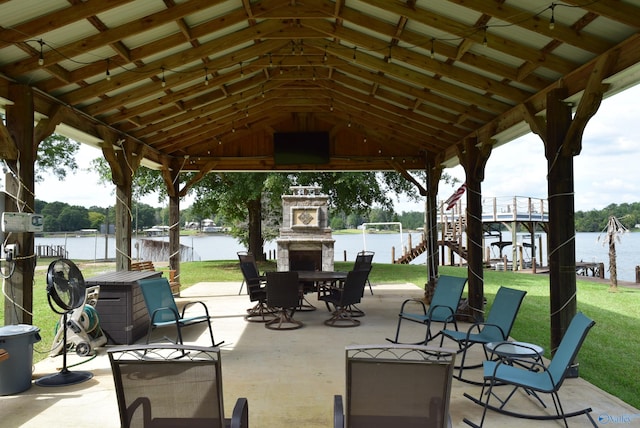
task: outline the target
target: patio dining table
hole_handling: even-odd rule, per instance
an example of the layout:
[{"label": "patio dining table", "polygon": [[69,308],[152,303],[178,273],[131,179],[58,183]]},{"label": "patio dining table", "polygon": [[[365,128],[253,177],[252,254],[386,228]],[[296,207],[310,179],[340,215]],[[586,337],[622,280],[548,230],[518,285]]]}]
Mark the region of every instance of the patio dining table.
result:
[{"label": "patio dining table", "polygon": [[299,281],[301,285],[301,292],[300,305],[298,309],[300,311],[308,311],[317,309],[309,302],[308,302],[304,296],[304,291],[303,287],[305,283],[312,283],[315,290],[320,296],[321,289],[329,287],[335,287],[336,283],[346,280],[347,272],[339,271],[297,271],[298,273]]}]

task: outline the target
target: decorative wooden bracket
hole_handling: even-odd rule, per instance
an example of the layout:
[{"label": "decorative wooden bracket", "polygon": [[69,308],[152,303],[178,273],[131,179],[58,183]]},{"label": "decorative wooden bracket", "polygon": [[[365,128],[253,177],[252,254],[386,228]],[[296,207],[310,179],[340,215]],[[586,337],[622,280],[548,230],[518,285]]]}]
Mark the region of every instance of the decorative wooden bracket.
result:
[{"label": "decorative wooden bracket", "polygon": [[421,183],[416,180],[403,166],[396,161],[389,161],[389,164],[397,171],[408,181],[415,185],[418,189],[420,196],[427,196],[427,190],[423,187]]},{"label": "decorative wooden bracket", "polygon": [[595,62],[583,94],[577,107],[576,112],[565,137],[563,148],[563,154],[567,156],[571,155],[575,156],[580,153],[582,146],[582,136],[588,122],[596,113],[601,103],[604,94],[608,89],[610,85],[601,83],[605,76],[609,74],[609,70],[615,65],[619,55],[619,51],[615,50],[603,55]]}]

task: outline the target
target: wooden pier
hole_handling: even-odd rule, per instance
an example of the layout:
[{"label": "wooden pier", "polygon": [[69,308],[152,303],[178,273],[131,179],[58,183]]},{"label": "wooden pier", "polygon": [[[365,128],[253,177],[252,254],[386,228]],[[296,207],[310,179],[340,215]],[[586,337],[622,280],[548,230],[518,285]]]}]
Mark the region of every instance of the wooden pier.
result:
[{"label": "wooden pier", "polygon": [[68,253],[66,249],[66,246],[62,245],[36,245],[35,249],[35,253],[38,258],[68,258]]}]

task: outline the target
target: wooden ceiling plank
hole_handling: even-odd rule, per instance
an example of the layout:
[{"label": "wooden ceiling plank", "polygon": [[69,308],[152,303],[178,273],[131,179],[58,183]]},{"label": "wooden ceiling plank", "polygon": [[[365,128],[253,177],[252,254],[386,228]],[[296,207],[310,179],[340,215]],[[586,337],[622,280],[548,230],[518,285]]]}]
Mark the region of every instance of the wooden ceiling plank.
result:
[{"label": "wooden ceiling plank", "polygon": [[[45,55],[45,60],[56,63],[75,57],[78,53],[82,53],[94,50],[134,35],[174,21],[178,18],[189,15],[223,2],[225,0],[192,0],[174,7],[127,23],[100,33],[86,37],[63,46],[57,46],[55,50],[48,50]],[[13,63],[6,71],[15,74],[22,74],[37,67],[38,56]]]},{"label": "wooden ceiling plank", "polygon": [[[478,44],[483,44],[484,32],[469,33],[469,26],[449,18],[435,14],[425,9],[417,7],[413,8],[399,1],[377,0],[371,0],[367,2],[383,10],[405,16],[412,20],[448,33],[455,37],[474,40]],[[529,47],[498,36],[489,32],[486,37],[491,48],[517,58],[534,63],[543,64],[550,69],[563,74],[571,71],[577,65],[556,55],[541,55],[539,51]],[[362,16],[361,20],[366,20],[366,16]]]},{"label": "wooden ceiling plank", "polygon": [[[415,53],[410,50],[394,46],[393,51],[394,60],[389,63],[364,52],[358,53],[359,63],[361,57],[367,61],[366,65],[373,67],[383,73],[406,78],[415,72],[397,63],[396,60],[412,65],[433,74],[446,75],[449,79],[458,81],[464,84],[478,89],[495,93],[515,102],[520,102],[532,94],[502,83],[486,76],[482,76],[454,66],[435,60],[426,59],[422,55]],[[347,28],[341,28],[337,30],[327,21],[315,21],[305,22],[306,26],[311,26],[317,30],[334,36],[369,50],[381,52],[387,52],[388,43]],[[343,58],[345,53],[343,47],[341,47]],[[337,54],[335,49],[333,54]]]},{"label": "wooden ceiling plank", "polygon": [[640,7],[636,6],[632,4],[616,0],[601,0],[594,2],[586,2],[579,0],[566,0],[566,3],[572,4],[572,5],[621,23],[637,29],[640,28]]},{"label": "wooden ceiling plank", "polygon": [[[556,21],[553,30],[549,25],[549,20],[551,16],[551,11],[542,13],[538,15],[534,15],[519,8],[511,6],[507,4],[503,4],[498,7],[491,3],[483,0],[451,0],[452,2],[477,11],[494,17],[511,24],[548,37],[576,47],[592,53],[600,53],[611,48],[611,43],[604,39],[587,33],[581,33],[577,32],[569,26],[563,25]],[[531,19],[522,19],[522,16],[531,16]],[[556,13],[560,13],[559,7]]]},{"label": "wooden ceiling plank", "polygon": [[[63,101],[73,105],[94,97],[96,93],[107,93],[115,86],[124,87],[155,76],[160,75],[162,69],[179,69],[186,64],[196,61],[206,55],[225,50],[232,46],[240,44],[247,40],[250,32],[255,38],[255,34],[263,30],[272,30],[278,26],[272,22],[266,21],[255,26],[236,32],[225,37],[202,44],[198,47],[184,51],[156,60],[136,69],[135,73],[122,73],[112,77],[110,81],[103,80],[84,88],[68,92],[60,97]],[[254,49],[246,48],[222,59],[216,61],[212,67],[223,68],[223,64],[227,67],[232,66],[255,56],[254,50],[258,51],[265,54],[275,47],[280,45],[281,41],[267,41],[254,47]]]},{"label": "wooden ceiling plank", "polygon": [[0,49],[9,45],[25,41],[36,37],[41,34],[55,30],[74,23],[75,22],[120,6],[135,0],[87,0],[68,7],[44,14],[36,18],[13,27],[0,30]]}]

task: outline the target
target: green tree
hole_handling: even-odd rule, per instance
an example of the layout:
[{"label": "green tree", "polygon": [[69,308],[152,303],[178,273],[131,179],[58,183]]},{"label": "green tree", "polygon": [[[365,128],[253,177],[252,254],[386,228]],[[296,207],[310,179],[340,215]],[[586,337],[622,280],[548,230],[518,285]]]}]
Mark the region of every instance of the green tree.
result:
[{"label": "green tree", "polygon": [[44,202],[41,209],[40,214],[43,215],[44,225],[44,232],[57,232],[62,230],[59,220],[60,215],[65,208],[69,206],[68,204],[61,202],[54,202],[48,203]]},{"label": "green tree", "polygon": [[105,218],[105,214],[98,212],[89,210],[88,215],[89,220],[90,222],[90,226],[88,226],[92,229],[100,230],[100,225],[104,224]]},{"label": "green tree", "polygon": [[276,211],[281,204],[280,197],[291,183],[287,174],[281,173],[220,173],[209,174],[193,187],[197,198],[194,204],[194,213],[200,214],[204,218],[205,214],[220,213],[226,224],[230,225],[230,233],[246,246],[259,260],[263,258],[265,241],[275,236],[278,230],[264,213]]},{"label": "green tree", "polygon": [[43,173],[49,172],[61,181],[65,179],[69,171],[75,171],[78,167],[75,158],[76,154],[81,144],[57,134],[53,134],[41,142],[36,155],[35,170],[35,182],[42,182],[44,179]]},{"label": "green tree", "polygon": [[82,229],[89,228],[91,225],[89,218],[88,211],[86,208],[79,206],[67,206],[61,211],[59,218],[60,231],[76,231]]}]

